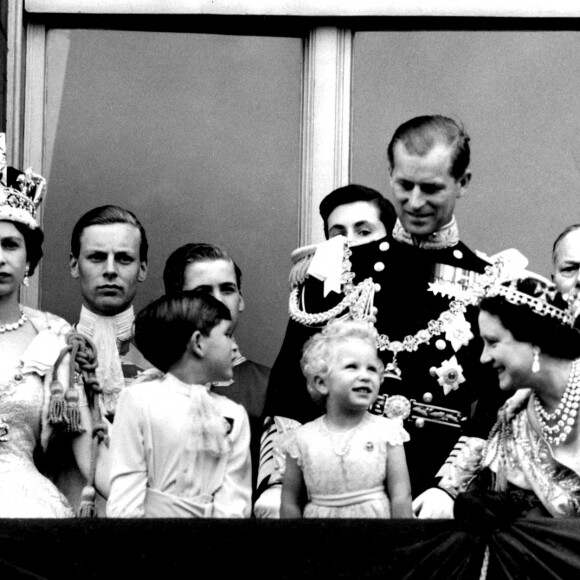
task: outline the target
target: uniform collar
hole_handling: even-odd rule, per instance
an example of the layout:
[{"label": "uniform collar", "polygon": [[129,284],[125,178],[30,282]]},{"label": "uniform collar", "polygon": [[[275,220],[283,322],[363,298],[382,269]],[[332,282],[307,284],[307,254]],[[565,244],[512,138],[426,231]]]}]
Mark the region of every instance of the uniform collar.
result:
[{"label": "uniform collar", "polygon": [[399,219],[397,218],[392,234],[394,239],[400,242],[418,247],[424,249],[438,250],[452,247],[458,244],[460,240],[458,228],[455,215],[450,222],[439,230],[429,235],[427,239],[419,241],[404,229]]}]

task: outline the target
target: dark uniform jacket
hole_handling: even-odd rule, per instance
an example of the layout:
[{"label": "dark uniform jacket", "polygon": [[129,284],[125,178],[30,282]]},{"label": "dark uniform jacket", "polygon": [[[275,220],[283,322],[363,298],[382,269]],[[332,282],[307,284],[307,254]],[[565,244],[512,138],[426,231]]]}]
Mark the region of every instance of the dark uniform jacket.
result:
[{"label": "dark uniform jacket", "polygon": [[246,409],[249,418],[251,433],[251,442],[250,446],[252,462],[252,488],[255,493],[259,461],[260,441],[263,424],[263,415],[270,370],[270,368],[250,360],[245,360],[241,363],[234,366],[233,382],[226,386],[212,385],[212,392],[222,395],[240,404]]},{"label": "dark uniform jacket", "polygon": [[[435,483],[435,476],[461,434],[486,436],[496,417],[497,408],[504,398],[497,387],[497,375],[479,362],[482,346],[477,325],[477,307],[466,306],[465,316],[473,336],[468,343],[455,350],[445,332],[430,337],[427,343],[418,345],[414,352],[399,352],[396,363],[401,372],[401,379],[386,378],[381,387],[381,394],[402,396],[425,407],[413,404],[411,414],[404,424],[412,439],[405,446],[414,497]],[[417,336],[418,331],[429,328],[430,321],[437,321],[442,313],[449,310],[452,298],[435,294],[428,289],[443,264],[454,267],[445,269],[459,276],[472,272],[483,273],[488,263],[460,242],[454,246],[435,250],[419,248],[388,237],[350,249],[354,285],[372,276],[376,289],[373,305],[378,309],[376,329],[391,341],[403,341],[407,335]],[[322,327],[312,328],[290,319],[279,355],[271,371],[265,415],[291,418],[301,423],[312,420],[324,412],[309,396],[299,363],[304,342]],[[309,276],[304,282],[302,296],[304,308],[309,313],[323,312],[340,302],[344,295],[331,292],[324,298],[322,282]],[[393,361],[392,352],[385,350],[378,352],[386,365]],[[446,381],[447,393],[438,381]]]}]

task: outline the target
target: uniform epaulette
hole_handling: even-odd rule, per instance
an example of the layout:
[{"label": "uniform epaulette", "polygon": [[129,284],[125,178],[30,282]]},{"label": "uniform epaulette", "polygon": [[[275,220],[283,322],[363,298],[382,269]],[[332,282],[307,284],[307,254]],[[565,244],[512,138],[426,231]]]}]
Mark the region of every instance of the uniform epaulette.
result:
[{"label": "uniform epaulette", "polygon": [[296,249],[292,252],[291,257],[293,264],[289,274],[289,282],[291,289],[303,283],[307,276],[307,272],[314,255],[319,244],[310,244],[312,245],[303,246]]}]

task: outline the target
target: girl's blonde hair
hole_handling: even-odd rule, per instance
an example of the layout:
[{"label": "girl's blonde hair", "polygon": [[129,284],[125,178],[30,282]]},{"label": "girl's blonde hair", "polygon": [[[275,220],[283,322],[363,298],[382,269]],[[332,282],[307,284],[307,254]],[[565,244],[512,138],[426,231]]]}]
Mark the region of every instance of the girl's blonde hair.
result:
[{"label": "girl's blonde hair", "polygon": [[[316,389],[314,380],[317,376],[326,377],[335,361],[335,353],[338,346],[354,338],[362,340],[376,350],[377,331],[370,323],[348,319],[344,320],[332,319],[321,332],[314,335],[304,344],[302,357],[300,362],[302,371],[307,380],[307,389],[313,400],[318,403],[323,403],[326,397]],[[379,358],[380,365],[379,372],[382,373],[383,365]]]}]

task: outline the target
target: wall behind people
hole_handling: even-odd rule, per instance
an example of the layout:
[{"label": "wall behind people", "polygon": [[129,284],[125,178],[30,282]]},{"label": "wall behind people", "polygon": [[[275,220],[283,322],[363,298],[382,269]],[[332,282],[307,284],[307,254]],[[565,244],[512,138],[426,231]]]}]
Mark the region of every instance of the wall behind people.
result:
[{"label": "wall behind people", "polygon": [[6,76],[7,68],[7,38],[8,34],[7,30],[8,8],[8,2],[0,2],[0,132],[6,132],[6,100],[7,80]]},{"label": "wall behind people", "polygon": [[540,30],[422,31],[404,31],[358,32],[355,37],[353,89],[353,146],[352,179],[389,194],[386,152],[389,137],[400,123],[416,115],[439,113],[460,117],[472,138],[472,179],[469,191],[457,208],[461,237],[470,247],[492,253],[515,246],[530,259],[530,269],[549,277],[551,270],[551,245],[557,234],[568,224],[580,219],[578,200],[580,177],[580,118],[578,106],[580,90],[580,37],[577,32]]},{"label": "wall behind people", "polygon": [[288,274],[291,252],[297,244],[300,141],[300,107],[302,43],[301,38],[250,37],[120,30],[50,29],[48,34],[47,57],[46,173],[53,202],[46,205],[44,219],[49,236],[41,282],[42,307],[75,321],[81,304],[78,289],[68,273],[70,233],[76,220],[91,207],[108,203],[121,205],[134,212],[147,230],[150,246],[148,279],[141,287],[135,305],[136,310],[163,293],[162,274],[165,261],[174,248],[195,240],[226,246],[244,273],[242,286],[247,308],[236,336],[246,357],[271,365],[282,339],[287,317]]}]

